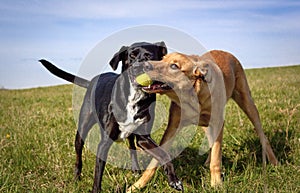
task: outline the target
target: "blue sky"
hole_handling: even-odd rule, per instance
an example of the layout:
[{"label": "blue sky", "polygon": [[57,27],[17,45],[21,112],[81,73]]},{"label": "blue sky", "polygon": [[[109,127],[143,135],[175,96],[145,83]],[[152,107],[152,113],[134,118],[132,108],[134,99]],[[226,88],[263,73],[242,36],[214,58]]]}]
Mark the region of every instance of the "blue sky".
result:
[{"label": "blue sky", "polygon": [[[279,1],[212,1],[190,0],[183,1],[175,0],[170,1],[154,0],[142,0],[122,1],[116,0],[106,1],[26,0],[1,0],[0,5],[0,87],[15,89],[61,84],[65,82],[49,74],[37,61],[42,58],[49,59],[58,66],[72,73],[77,73],[85,57],[98,43],[115,33],[127,28],[143,25],[158,25],[171,27],[183,31],[199,41],[207,49],[221,49],[229,51],[239,58],[245,68],[254,68],[300,64],[300,2],[287,0]],[[115,51],[120,48],[116,46]]]}]

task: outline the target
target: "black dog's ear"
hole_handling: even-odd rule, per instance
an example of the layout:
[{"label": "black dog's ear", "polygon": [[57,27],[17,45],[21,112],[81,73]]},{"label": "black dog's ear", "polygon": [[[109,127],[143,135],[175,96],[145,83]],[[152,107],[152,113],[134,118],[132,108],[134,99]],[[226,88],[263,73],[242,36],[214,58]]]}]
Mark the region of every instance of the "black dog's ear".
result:
[{"label": "black dog's ear", "polygon": [[118,66],[118,64],[121,60],[123,63],[126,59],[127,51],[128,47],[126,46],[122,46],[120,50],[116,53],[114,55],[112,59],[111,59],[109,63],[110,65],[113,69],[114,70],[116,70]]},{"label": "black dog's ear", "polygon": [[158,52],[162,54],[161,57],[162,60],[163,56],[167,54],[167,49],[166,45],[164,41],[159,42],[155,43],[156,46],[160,46],[159,47],[160,52]]}]

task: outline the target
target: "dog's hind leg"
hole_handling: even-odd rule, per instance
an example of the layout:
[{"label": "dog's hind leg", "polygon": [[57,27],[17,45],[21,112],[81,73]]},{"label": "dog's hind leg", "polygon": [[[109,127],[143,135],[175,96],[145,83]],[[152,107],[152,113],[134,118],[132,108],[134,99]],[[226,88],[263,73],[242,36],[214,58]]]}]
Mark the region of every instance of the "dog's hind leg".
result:
[{"label": "dog's hind leg", "polygon": [[82,151],[84,144],[84,142],[86,138],[88,133],[92,127],[96,122],[96,121],[89,107],[89,103],[84,103],[82,106],[80,113],[79,119],[78,128],[76,135],[75,142],[76,160],[75,167],[75,180],[80,180],[81,173],[82,171]]},{"label": "dog's hind leg", "polygon": [[[269,161],[274,165],[277,165],[278,163],[277,159],[268,140],[263,131],[262,127],[261,122],[257,108],[251,96],[250,90],[247,82],[245,74],[241,71],[242,75],[237,78],[236,83],[235,89],[234,89],[232,98],[246,114],[254,126],[257,134],[259,136],[263,149],[263,153],[265,152],[267,156]],[[263,160],[265,156],[263,154]]]}]

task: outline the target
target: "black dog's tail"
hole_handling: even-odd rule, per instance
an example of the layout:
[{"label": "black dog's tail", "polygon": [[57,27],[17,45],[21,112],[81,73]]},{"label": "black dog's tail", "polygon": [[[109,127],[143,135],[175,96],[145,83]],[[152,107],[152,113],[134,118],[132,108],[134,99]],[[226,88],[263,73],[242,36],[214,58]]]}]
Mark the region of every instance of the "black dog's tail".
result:
[{"label": "black dog's tail", "polygon": [[79,86],[86,88],[89,86],[90,82],[90,81],[87,80],[74,75],[64,71],[58,68],[54,65],[46,60],[42,59],[38,61],[41,62],[44,67],[48,69],[51,73],[65,80],[73,83]]}]

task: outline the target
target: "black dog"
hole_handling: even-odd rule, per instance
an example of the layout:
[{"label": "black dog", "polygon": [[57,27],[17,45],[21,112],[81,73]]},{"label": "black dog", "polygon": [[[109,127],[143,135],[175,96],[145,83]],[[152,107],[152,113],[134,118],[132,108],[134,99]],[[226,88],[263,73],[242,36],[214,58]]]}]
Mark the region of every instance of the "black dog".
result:
[{"label": "black dog", "polygon": [[68,73],[59,69],[49,62],[45,60],[39,60],[49,71],[57,76],[87,89],[81,109],[80,114],[78,128],[75,141],[75,147],[77,156],[75,167],[75,177],[80,178],[82,167],[82,151],[85,139],[89,131],[95,123],[99,123],[101,134],[101,139],[98,147],[94,178],[93,192],[97,192],[101,191],[101,185],[102,177],[109,149],[115,140],[128,138],[133,171],[140,170],[137,161],[136,148],[134,139],[136,139],[136,145],[151,155],[161,163],[166,163],[164,168],[168,177],[169,185],[177,190],[183,190],[182,182],[176,176],[169,154],[159,147],[150,136],[151,131],[154,119],[154,105],[150,104],[156,100],[155,94],[150,94],[144,93],[135,81],[135,77],[143,72],[143,61],[150,60],[160,60],[167,52],[164,42],[153,44],[142,42],[136,43],[128,47],[123,46],[118,53],[116,53],[110,62],[111,67],[116,70],[120,61],[122,61],[122,74],[120,75],[113,73],[106,73],[96,76],[90,81],[81,78]]}]

